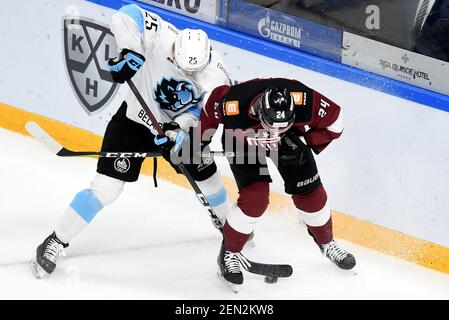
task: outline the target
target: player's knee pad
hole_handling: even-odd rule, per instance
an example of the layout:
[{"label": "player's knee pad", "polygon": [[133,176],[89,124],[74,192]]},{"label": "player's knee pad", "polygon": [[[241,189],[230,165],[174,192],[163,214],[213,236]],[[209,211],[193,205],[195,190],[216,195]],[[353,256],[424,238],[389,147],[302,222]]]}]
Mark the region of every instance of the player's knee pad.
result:
[{"label": "player's knee pad", "polygon": [[[83,190],[76,194],[75,198],[72,201],[67,212],[66,221],[65,226],[58,229],[65,229],[69,235],[73,228],[77,227],[78,223],[72,221],[78,221],[76,217],[77,216],[81,217],[85,222],[90,223],[99,211],[105,206],[113,202],[119,196],[123,189],[124,182],[101,174],[97,174],[91,184],[91,188]],[[68,232],[67,229],[71,229]]]},{"label": "player's knee pad", "polygon": [[303,211],[312,213],[321,210],[325,205],[327,201],[327,195],[325,190],[322,184],[319,184],[315,189],[310,192],[306,194],[296,194],[292,196],[293,202],[297,208]]},{"label": "player's knee pad", "polygon": [[253,183],[247,186],[240,190],[239,195],[237,202],[238,207],[247,215],[251,217],[260,217],[264,213],[268,206],[269,202],[269,183],[266,181],[259,182]]},{"label": "player's knee pad", "polygon": [[92,193],[99,201],[103,206],[109,205],[115,201],[123,191],[125,182],[114,178],[112,178],[102,174],[97,174],[91,183],[91,187],[90,190]]},{"label": "player's knee pad", "polygon": [[306,194],[296,194],[292,196],[293,201],[295,205],[299,210],[299,217],[303,220],[306,225],[311,226],[321,226],[325,224],[330,218],[330,209],[327,200],[327,195],[325,189],[321,183],[320,185],[310,192]]}]

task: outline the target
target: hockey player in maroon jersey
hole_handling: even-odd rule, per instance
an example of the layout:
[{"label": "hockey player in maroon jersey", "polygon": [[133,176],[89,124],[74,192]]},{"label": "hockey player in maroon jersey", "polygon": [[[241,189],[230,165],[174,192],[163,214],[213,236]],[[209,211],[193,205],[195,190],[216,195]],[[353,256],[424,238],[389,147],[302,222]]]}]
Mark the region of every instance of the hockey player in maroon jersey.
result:
[{"label": "hockey player in maroon jersey", "polygon": [[[342,269],[352,269],[356,263],[354,256],[341,248],[333,238],[332,220],[326,192],[319,176],[313,153],[318,154],[342,134],[343,122],[340,107],[329,99],[298,81],[280,78],[257,79],[231,86],[220,86],[213,91],[200,117],[203,143],[209,142],[204,140],[220,124],[224,125],[223,144],[225,151],[234,151],[243,146],[245,150],[245,160],[249,159],[251,152],[263,150],[273,159],[285,183],[285,192],[291,195],[299,216],[307,226],[308,231],[324,255]],[[224,238],[218,259],[221,275],[224,279],[233,284],[243,284],[243,276],[240,267],[239,253],[254,230],[257,221],[267,209],[269,198],[269,185],[271,179],[264,161],[251,162],[240,159],[232,159],[230,165],[239,190],[239,197],[226,219],[223,234]],[[234,150],[225,150],[231,144]]]}]

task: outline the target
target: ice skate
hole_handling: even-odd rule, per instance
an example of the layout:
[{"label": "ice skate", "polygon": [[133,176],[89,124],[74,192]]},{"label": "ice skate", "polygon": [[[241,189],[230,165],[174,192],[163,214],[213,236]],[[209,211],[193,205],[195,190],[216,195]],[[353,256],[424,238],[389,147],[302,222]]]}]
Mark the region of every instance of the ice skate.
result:
[{"label": "ice skate", "polygon": [[341,248],[334,239],[332,241],[326,244],[320,245],[319,246],[323,254],[340,268],[346,270],[352,269],[356,265],[356,261],[354,256],[350,253]]},{"label": "ice skate", "polygon": [[36,252],[36,257],[32,259],[30,263],[32,271],[35,277],[39,279],[46,275],[50,275],[56,268],[56,262],[59,257],[65,255],[64,250],[68,245],[60,241],[56,236],[55,232],[54,232],[45,239],[43,243],[38,246]]},{"label": "ice skate", "polygon": [[232,291],[236,293],[239,291],[239,287],[243,282],[243,274],[240,268],[240,261],[238,257],[239,253],[234,253],[230,251],[225,249],[224,245],[222,244],[220,252],[217,261],[219,268],[218,274],[219,278],[223,281],[226,286],[230,287]]}]

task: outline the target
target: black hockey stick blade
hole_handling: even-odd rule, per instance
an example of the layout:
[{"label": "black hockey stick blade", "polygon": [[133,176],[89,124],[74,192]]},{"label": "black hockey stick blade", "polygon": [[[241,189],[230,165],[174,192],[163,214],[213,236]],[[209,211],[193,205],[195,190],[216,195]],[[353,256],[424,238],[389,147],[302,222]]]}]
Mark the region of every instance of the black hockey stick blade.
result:
[{"label": "black hockey stick blade", "polygon": [[291,265],[285,264],[268,264],[255,262],[248,259],[241,254],[239,254],[239,259],[241,263],[245,270],[251,273],[265,276],[276,277],[289,277],[293,274],[293,269]]}]

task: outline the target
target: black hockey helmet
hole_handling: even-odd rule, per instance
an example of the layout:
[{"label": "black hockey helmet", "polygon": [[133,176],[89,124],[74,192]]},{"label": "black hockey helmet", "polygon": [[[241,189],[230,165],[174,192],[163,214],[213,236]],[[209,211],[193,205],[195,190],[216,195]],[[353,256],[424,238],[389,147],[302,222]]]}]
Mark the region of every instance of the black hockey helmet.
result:
[{"label": "black hockey helmet", "polygon": [[294,100],[290,92],[284,87],[269,87],[255,102],[255,107],[262,125],[265,130],[281,133],[286,132],[293,124],[295,116],[295,111],[294,109],[295,105]]}]

